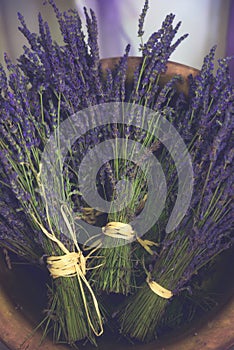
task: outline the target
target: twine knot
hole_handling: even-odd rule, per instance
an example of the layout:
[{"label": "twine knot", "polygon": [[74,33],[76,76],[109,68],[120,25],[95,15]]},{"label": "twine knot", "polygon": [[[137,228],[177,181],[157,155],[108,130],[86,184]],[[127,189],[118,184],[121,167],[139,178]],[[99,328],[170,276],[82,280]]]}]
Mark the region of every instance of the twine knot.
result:
[{"label": "twine knot", "polygon": [[106,226],[102,228],[102,231],[104,234],[113,238],[118,238],[131,241],[134,238],[135,234],[133,229],[132,226],[126,223],[116,222],[109,222]]},{"label": "twine knot", "polygon": [[127,241],[131,241],[135,238],[138,242],[148,253],[152,255],[155,253],[150,247],[154,246],[158,246],[159,244],[149,240],[144,240],[137,236],[136,232],[134,230],[130,224],[119,222],[110,222],[104,227],[102,227],[102,231],[104,234],[113,238],[118,238],[123,239]]},{"label": "twine knot", "polygon": [[51,275],[54,279],[61,277],[73,277],[77,275],[77,273],[81,272],[84,276],[86,273],[86,260],[81,251],[77,252],[69,252],[63,255],[59,256],[51,256],[47,258],[47,266],[49,271]]},{"label": "twine knot", "polygon": [[148,284],[148,285],[153,292],[159,296],[165,299],[170,299],[173,295],[172,291],[169,290],[165,288],[156,282],[151,279],[150,276],[151,275],[148,275],[146,281]]}]

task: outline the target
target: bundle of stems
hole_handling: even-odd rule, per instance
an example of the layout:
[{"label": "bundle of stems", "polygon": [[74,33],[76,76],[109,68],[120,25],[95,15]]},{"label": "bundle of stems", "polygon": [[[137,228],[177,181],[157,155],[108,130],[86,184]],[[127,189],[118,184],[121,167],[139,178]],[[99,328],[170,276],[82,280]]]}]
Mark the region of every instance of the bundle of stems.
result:
[{"label": "bundle of stems", "polygon": [[[132,198],[128,187],[122,188],[122,195],[125,194],[125,199],[131,198],[125,209],[108,214],[107,219],[107,224],[103,231],[108,231],[108,223],[114,228],[114,232],[118,231],[119,224],[127,224],[133,220],[137,216],[144,206],[147,196],[147,190],[146,179],[149,175],[148,169],[144,169],[144,174],[139,170],[137,166],[135,168],[130,165],[131,159],[131,151],[127,151],[128,147],[128,140],[134,140],[142,144],[142,150],[148,150],[149,155],[158,148],[159,142],[153,137],[155,126],[153,118],[147,133],[140,128],[144,125],[144,119],[138,129],[133,127],[130,123],[122,131],[117,125],[117,130],[114,129],[113,136],[115,138],[118,131],[118,136],[126,138],[126,151],[128,158],[128,162],[122,160],[117,148],[115,155],[115,162],[106,164],[102,172],[106,179],[100,178],[101,183],[111,184],[113,186],[104,186],[104,196],[107,200],[111,200],[115,199],[115,191],[118,181],[127,179],[131,182]],[[173,28],[174,15],[167,16],[160,30],[152,35],[144,46],[141,47],[143,54],[142,62],[134,74],[134,81],[132,91],[129,96],[129,91],[126,90],[126,70],[129,47],[127,47],[125,55],[120,61],[116,74],[116,81],[120,80],[121,91],[116,101],[125,102],[129,102],[147,107],[152,107],[152,101],[163,104],[161,95],[157,98],[159,87],[159,76],[166,71],[166,65],[169,57],[176,48],[188,35],[184,35],[172,44],[174,38],[180,26],[180,22]],[[110,235],[101,239],[104,245],[109,248],[101,248],[98,254],[104,257],[105,263],[98,270],[94,271],[91,277],[97,290],[102,290],[108,293],[112,292],[126,294],[133,293],[137,287],[136,282],[136,278],[132,262],[138,259],[134,254],[136,247],[128,243],[123,235],[119,238],[109,237]],[[165,88],[162,94],[169,99],[175,83],[181,77],[175,76]],[[142,27],[145,14],[148,7],[147,0],[140,18],[138,35],[140,38],[143,34]],[[152,241],[147,241],[152,246],[157,245],[157,240],[159,236],[154,232]],[[150,246],[141,241],[140,250],[145,249],[153,253]],[[160,112],[166,115],[170,114],[169,110],[163,106]],[[147,156],[142,152],[142,163],[147,163]],[[138,233],[132,229],[132,237],[136,239]],[[110,86],[110,76],[107,75],[107,82]],[[114,89],[115,84],[111,83]]]},{"label": "bundle of stems", "polygon": [[[73,226],[71,211],[67,205],[69,193],[66,193],[66,188],[57,184],[64,182],[62,169],[60,169],[61,178],[57,177],[51,168],[51,176],[55,178],[54,185],[54,190],[58,191],[62,190],[60,207],[64,221],[63,225],[57,217],[50,214],[48,208],[48,204],[41,178],[41,150],[35,145],[27,146],[27,140],[23,136],[22,126],[19,122],[13,133],[8,132],[1,142],[1,159],[5,174],[2,185],[11,188],[11,194],[17,203],[14,215],[21,211],[25,214],[27,231],[20,232],[24,243],[30,240],[31,233],[32,246],[34,240],[41,245],[39,252],[47,257],[47,266],[53,279],[51,290],[50,302],[47,314],[42,323],[46,323],[45,334],[53,322],[53,337],[55,341],[65,339],[69,344],[73,344],[78,340],[87,338],[96,345],[95,335],[103,333],[102,318],[96,298],[86,278],[86,261],[88,257],[84,257],[78,245]],[[67,274],[60,270],[67,265],[54,267],[53,259],[68,257],[73,253],[77,253],[76,259]],[[11,243],[18,254],[25,255],[30,260],[39,263],[40,256],[35,260],[35,247],[31,252],[26,244],[22,244],[21,251],[17,250],[19,244],[12,239]],[[41,137],[40,141],[45,143],[46,139],[42,126],[37,131]],[[58,159],[54,159],[54,164],[61,163],[61,156],[58,143],[57,150]],[[33,121],[29,111],[28,124]],[[67,231],[61,232],[61,224]],[[8,144],[9,140],[14,140],[14,144]],[[18,156],[22,156],[23,160],[19,162]],[[6,122],[11,123],[10,118]],[[64,236],[69,238],[64,240]],[[58,117],[60,112],[58,109]],[[4,131],[2,123],[2,131]]]},{"label": "bundle of stems", "polygon": [[[98,250],[98,255],[104,259],[102,266],[91,274],[91,278],[97,291],[104,291],[108,293],[119,293],[125,295],[134,292],[137,286],[136,282],[137,276],[134,265],[137,259],[134,252],[136,248],[133,243],[136,239],[140,241],[133,229],[129,224],[143,208],[147,197],[147,184],[146,179],[148,171],[150,167],[150,162],[147,162],[147,153],[150,153],[150,146],[152,146],[152,137],[145,137],[142,147],[142,152],[139,152],[139,162],[143,161],[147,163],[144,172],[137,166],[132,165],[131,154],[134,153],[128,150],[128,159],[122,160],[120,154],[115,154],[115,160],[118,160],[112,164],[113,170],[110,163],[106,164],[101,171],[108,176],[108,181],[101,181],[104,185],[108,185],[109,180],[112,185],[112,194],[104,188],[104,192],[107,200],[110,196],[114,201],[116,193],[122,198],[121,203],[125,209],[121,210],[117,209],[107,215],[107,224],[102,228],[101,241],[104,246]],[[124,147],[128,148],[127,144],[127,139]],[[145,242],[140,240],[143,247]],[[120,181],[123,181],[120,187]],[[152,246],[155,243],[151,242]],[[151,248],[145,247],[149,250]],[[116,188],[119,187],[117,192]]]},{"label": "bundle of stems", "polygon": [[[0,236],[1,244],[19,255],[24,257],[32,263],[39,265],[43,255],[52,278],[46,315],[41,324],[45,330],[45,335],[52,329],[53,338],[56,342],[63,341],[73,345],[79,340],[88,339],[91,343],[96,344],[96,336],[100,336],[103,332],[103,317],[100,311],[98,302],[87,278],[87,261],[91,255],[83,253],[78,243],[75,233],[70,190],[72,186],[69,178],[65,176],[61,162],[62,157],[59,146],[60,137],[59,130],[60,124],[73,109],[73,104],[80,108],[88,105],[92,99],[92,92],[88,98],[88,85],[83,76],[75,81],[77,89],[83,84],[85,89],[81,89],[84,96],[74,93],[74,100],[70,94],[74,86],[74,81],[67,80],[67,73],[76,62],[78,50],[86,67],[83,71],[81,62],[77,62],[76,68],[79,72],[79,76],[86,73],[91,75],[85,79],[93,79],[93,75],[98,76],[93,66],[99,61],[98,52],[88,67],[89,55],[92,56],[97,37],[95,16],[91,12],[91,19],[86,11],[87,24],[89,29],[89,44],[84,39],[80,18],[77,11],[61,14],[52,0],[51,3],[57,16],[66,45],[60,47],[52,42],[48,24],[39,16],[39,34],[31,33],[26,26],[23,17],[18,15],[22,25],[20,29],[29,41],[31,48],[25,47],[25,52],[14,65],[6,54],[5,59],[8,71],[8,77],[1,65],[1,113],[0,128],[1,196]],[[42,179],[41,159],[43,150],[50,136],[54,131],[57,138],[57,149],[54,163],[60,171],[55,173],[52,164],[50,170],[50,175],[54,180],[54,191],[59,191],[61,202],[56,204],[58,212],[50,210]],[[69,26],[73,27],[73,32],[67,33],[71,28]],[[64,89],[65,79],[67,83],[67,89]],[[88,54],[90,44],[92,48]],[[63,80],[61,73],[65,75]],[[54,72],[61,70],[58,74]]]},{"label": "bundle of stems", "polygon": [[[212,48],[209,54],[205,57],[203,66],[198,76],[190,80],[190,92],[191,99],[186,102],[181,100],[184,112],[179,107],[179,97],[174,112],[184,116],[181,126],[184,130],[184,137],[193,159],[194,173],[194,189],[190,207],[185,217],[176,230],[164,235],[159,256],[153,261],[149,262],[147,266],[143,263],[146,275],[145,280],[141,287],[124,305],[118,316],[121,333],[132,338],[147,342],[157,338],[163,321],[167,314],[171,302],[185,291],[192,293],[192,281],[194,276],[213,259],[224,250],[229,248],[233,243],[233,215],[234,211],[233,200],[233,114],[234,110],[233,89],[228,69],[228,59],[220,60],[216,74],[213,73],[213,64],[215,48]],[[179,129],[179,125],[175,115],[174,123]]]}]

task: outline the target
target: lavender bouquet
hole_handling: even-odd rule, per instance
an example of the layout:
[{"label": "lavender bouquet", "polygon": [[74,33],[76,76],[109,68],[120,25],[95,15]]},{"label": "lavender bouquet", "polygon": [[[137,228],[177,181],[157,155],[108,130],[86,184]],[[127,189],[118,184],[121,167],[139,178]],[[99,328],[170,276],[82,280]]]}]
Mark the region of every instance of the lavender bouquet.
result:
[{"label": "lavender bouquet", "polygon": [[[1,111],[0,132],[1,192],[0,241],[2,245],[22,256],[31,262],[39,265],[41,258],[45,258],[47,267],[52,277],[52,284],[49,291],[50,296],[47,314],[43,321],[46,334],[52,326],[54,341],[65,341],[73,345],[76,341],[88,338],[94,345],[96,336],[100,336],[103,331],[103,320],[96,297],[87,279],[87,261],[92,253],[84,255],[74,235],[74,223],[68,201],[70,194],[70,183],[62,169],[62,176],[58,180],[67,185],[61,194],[64,200],[59,209],[63,217],[63,231],[60,227],[61,223],[55,215],[50,214],[44,186],[41,180],[41,154],[49,137],[71,111],[99,102],[98,92],[101,79],[98,72],[99,58],[97,50],[97,38],[96,19],[91,11],[91,18],[86,11],[87,24],[89,29],[89,41],[85,42],[78,13],[74,11],[62,15],[52,1],[51,2],[59,22],[65,45],[60,47],[52,41],[48,25],[39,14],[39,34],[31,33],[26,26],[23,17],[19,14],[21,25],[20,30],[28,40],[31,48],[25,47],[24,52],[15,65],[5,54],[5,60],[8,71],[8,78],[1,65]],[[73,81],[68,76],[75,68],[77,76]],[[56,164],[61,161],[59,152],[54,160]],[[94,80],[98,81],[96,85],[87,83]],[[54,187],[55,191],[62,187]],[[58,186],[55,180],[54,186]]]},{"label": "lavender bouquet", "polygon": [[[109,305],[105,303],[105,297],[109,292],[124,296],[124,303],[111,310],[116,316],[119,331],[126,336],[143,341],[151,341],[158,336],[158,330],[171,303],[186,291],[193,292],[193,276],[206,266],[219,254],[233,244],[233,115],[234,111],[233,90],[228,71],[229,58],[220,60],[216,74],[213,67],[215,48],[205,57],[202,69],[196,77],[189,76],[189,94],[178,93],[176,85],[182,78],[176,75],[162,88],[159,82],[160,76],[165,73],[170,55],[187,35],[173,42],[180,25],[173,26],[174,15],[168,15],[159,30],[151,35],[147,42],[143,41],[143,25],[148,6],[146,2],[139,20],[138,36],[141,40],[140,50],[142,54],[141,62],[135,71],[131,85],[127,80],[129,46],[114,68],[103,71],[100,61],[97,39],[97,22],[94,12],[85,10],[87,29],[87,40],[82,27],[82,23],[78,11],[72,10],[61,14],[54,1],[50,0],[58,21],[65,45],[60,46],[52,40],[48,24],[39,16],[39,34],[31,33],[25,23],[23,16],[19,14],[20,30],[30,43],[15,65],[5,54],[8,76],[0,67],[0,164],[1,197],[0,206],[0,244],[36,265],[44,260],[52,278],[47,316],[43,321],[45,333],[52,329],[55,342],[64,341],[74,346],[78,340],[86,339],[96,345],[96,337],[102,335]],[[113,139],[116,145],[119,137],[126,140],[126,151],[129,140],[140,143],[140,162],[146,164],[145,173],[135,165],[133,158],[124,159],[116,147],[114,160],[108,160],[102,166],[96,177],[96,187],[103,198],[110,202],[118,198],[120,181],[128,178],[133,189],[131,199],[128,186],[121,189],[128,200],[124,210],[103,212],[87,205],[78,178],[77,171],[88,151],[108,139]],[[73,113],[112,102],[128,114],[125,103],[143,108],[143,116],[149,109],[154,112],[147,131],[143,128],[144,118],[134,127],[130,122],[123,126],[113,122],[89,130],[72,145],[63,163],[60,127]],[[194,177],[194,190],[185,216],[174,230],[167,232],[166,227],[178,193],[178,174],[175,163],[163,143],[154,133],[159,128],[157,115],[161,116],[175,128],[184,141],[192,160]],[[165,206],[157,222],[146,233],[144,239],[130,223],[146,208],[150,196],[146,180],[150,175],[152,154],[158,158],[165,175],[168,191]],[[51,210],[43,178],[44,172],[42,165],[43,152],[52,134],[55,140],[56,150],[50,172],[54,191],[59,194],[60,202],[55,204],[56,210]],[[80,221],[99,227],[100,234],[96,242],[88,231],[86,239],[80,245]],[[87,121],[81,118],[78,123],[81,130]]]},{"label": "lavender bouquet", "polygon": [[[214,73],[214,60],[215,48],[214,46],[204,60],[203,66],[198,76],[189,78],[190,85],[189,96],[187,101],[177,95],[176,103],[170,95],[170,100],[164,99],[168,106],[173,105],[173,121],[186,142],[192,156],[194,168],[194,192],[188,212],[176,230],[165,236],[161,245],[161,249],[158,257],[150,262],[145,270],[146,274],[146,280],[138,291],[132,295],[119,314],[119,319],[121,332],[133,338],[143,341],[151,341],[158,337],[158,330],[171,302],[185,291],[192,293],[191,286],[192,277],[196,274],[216,256],[233,244],[233,125],[233,114],[234,110],[233,89],[228,69],[229,58],[219,60],[219,66],[216,73]],[[156,48],[157,35],[152,35],[156,40],[150,46]],[[158,101],[152,108],[159,108]],[[146,53],[148,42],[143,47]],[[156,50],[153,57],[157,57]]]}]

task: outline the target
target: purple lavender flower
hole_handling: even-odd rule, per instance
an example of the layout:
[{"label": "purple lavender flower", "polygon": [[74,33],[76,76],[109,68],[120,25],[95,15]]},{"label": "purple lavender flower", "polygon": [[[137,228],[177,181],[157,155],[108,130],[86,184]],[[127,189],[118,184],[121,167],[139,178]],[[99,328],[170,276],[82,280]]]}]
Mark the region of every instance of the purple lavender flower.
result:
[{"label": "purple lavender flower", "polygon": [[147,0],[145,0],[144,6],[142,10],[142,12],[139,17],[138,26],[138,37],[142,37],[144,33],[143,28],[146,15],[149,8],[149,1]]}]

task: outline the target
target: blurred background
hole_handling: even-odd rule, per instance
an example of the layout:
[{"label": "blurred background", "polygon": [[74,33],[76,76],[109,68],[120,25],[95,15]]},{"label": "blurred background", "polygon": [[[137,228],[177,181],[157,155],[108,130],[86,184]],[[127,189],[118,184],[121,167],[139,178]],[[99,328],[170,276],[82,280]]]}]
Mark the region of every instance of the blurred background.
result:
[{"label": "blurred background", "polygon": [[[234,55],[234,48],[232,35],[234,39],[234,0],[149,0],[150,8],[146,17],[145,30],[145,41],[151,33],[159,29],[163,20],[167,14],[172,13],[176,14],[175,23],[182,21],[178,36],[189,32],[189,37],[179,46],[171,58],[172,60],[192,66],[196,68],[200,68],[204,57],[213,45],[217,45],[217,49],[216,58],[222,57],[226,55]],[[79,8],[82,18],[83,16],[83,6],[90,7],[95,11],[98,18],[99,28],[99,40],[101,57],[106,57],[117,56],[122,54],[127,43],[131,43],[131,55],[139,55],[139,39],[137,36],[138,22],[138,18],[145,0],[54,0],[59,8],[63,10],[73,7]],[[31,30],[36,32],[38,30],[37,19],[37,15],[39,10],[50,23],[55,40],[59,40],[58,28],[53,12],[49,6],[43,6],[44,0],[0,0],[0,61],[3,62],[3,53],[7,51],[13,60],[22,52],[22,47],[25,42],[23,37],[18,30],[18,26],[17,11],[21,12],[25,17],[26,22]],[[233,76],[234,74],[234,63],[232,63]]]}]

